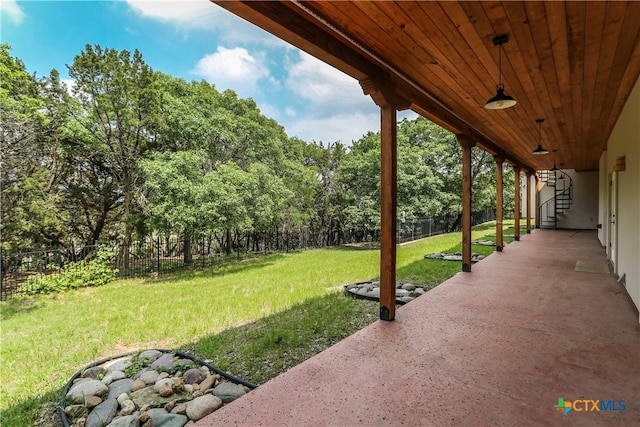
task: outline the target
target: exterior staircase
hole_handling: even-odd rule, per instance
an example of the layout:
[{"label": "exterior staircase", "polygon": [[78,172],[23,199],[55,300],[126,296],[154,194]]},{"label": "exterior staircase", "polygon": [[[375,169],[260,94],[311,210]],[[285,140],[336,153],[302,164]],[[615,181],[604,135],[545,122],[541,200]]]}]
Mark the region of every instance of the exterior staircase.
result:
[{"label": "exterior staircase", "polygon": [[558,219],[566,212],[570,209],[573,204],[573,179],[567,174],[560,170],[554,171],[538,171],[541,182],[553,189],[554,196],[541,203],[538,214],[540,218],[540,228],[558,229]]}]

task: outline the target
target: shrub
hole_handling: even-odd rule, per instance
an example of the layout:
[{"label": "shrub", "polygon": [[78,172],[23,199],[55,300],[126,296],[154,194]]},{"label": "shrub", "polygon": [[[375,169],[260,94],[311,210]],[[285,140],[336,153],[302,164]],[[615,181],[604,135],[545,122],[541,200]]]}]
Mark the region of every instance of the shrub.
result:
[{"label": "shrub", "polygon": [[29,277],[22,286],[27,295],[44,294],[82,287],[99,286],[106,284],[116,278],[117,270],[109,266],[115,254],[103,249],[99,249],[95,259],[88,261],[73,262],[62,267],[59,273],[49,274],[44,274],[40,273]]}]

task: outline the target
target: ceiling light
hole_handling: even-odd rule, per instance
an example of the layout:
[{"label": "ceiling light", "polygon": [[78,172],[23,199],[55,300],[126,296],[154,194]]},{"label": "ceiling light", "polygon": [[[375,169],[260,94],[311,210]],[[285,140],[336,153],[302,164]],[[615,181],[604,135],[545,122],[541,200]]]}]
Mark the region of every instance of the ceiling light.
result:
[{"label": "ceiling light", "polygon": [[504,84],[502,83],[501,64],[501,59],[502,45],[508,42],[508,35],[504,35],[493,38],[493,43],[495,46],[499,46],[499,82],[497,86],[497,92],[495,96],[488,100],[484,108],[493,110],[500,109],[505,109],[516,105],[516,102],[514,98],[504,93]]},{"label": "ceiling light", "polygon": [[538,147],[532,151],[532,154],[537,155],[539,155],[548,154],[548,150],[542,147],[540,139],[541,139],[540,129],[541,127],[541,123],[544,122],[544,119],[537,119],[536,121],[538,124]]},{"label": "ceiling light", "polygon": [[553,166],[550,170],[550,171],[555,172],[559,170],[560,169],[556,167],[556,163],[555,160],[556,154],[558,150],[556,149],[553,150],[554,156],[554,162]]}]

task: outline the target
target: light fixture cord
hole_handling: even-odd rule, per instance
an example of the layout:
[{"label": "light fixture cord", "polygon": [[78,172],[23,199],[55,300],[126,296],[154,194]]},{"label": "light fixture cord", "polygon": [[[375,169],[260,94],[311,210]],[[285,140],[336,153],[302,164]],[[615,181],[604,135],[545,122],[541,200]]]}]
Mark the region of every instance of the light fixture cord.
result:
[{"label": "light fixture cord", "polygon": [[499,83],[498,87],[501,88],[502,86],[501,69],[501,60],[502,44],[500,45],[499,54]]},{"label": "light fixture cord", "polygon": [[538,138],[539,146],[541,146],[541,122],[538,122]]}]

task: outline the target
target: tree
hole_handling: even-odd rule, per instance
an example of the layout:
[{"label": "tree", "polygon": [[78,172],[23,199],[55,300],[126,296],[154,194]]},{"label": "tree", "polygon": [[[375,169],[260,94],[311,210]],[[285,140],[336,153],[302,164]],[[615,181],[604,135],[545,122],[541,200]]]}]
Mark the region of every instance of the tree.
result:
[{"label": "tree", "polygon": [[[121,195],[124,226],[123,235],[123,248],[127,248],[131,245],[134,228],[140,217],[139,200],[139,189],[143,183],[138,161],[146,151],[153,146],[160,123],[160,100],[156,76],[136,49],[133,54],[125,50],[119,52],[114,49],[102,49],[98,44],[94,47],[86,45],[85,50],[75,57],[72,65],[68,66],[69,74],[76,82],[72,92],[82,108],[73,115],[74,120],[84,129],[86,138],[81,141],[85,148],[99,154]],[[124,251],[124,270],[128,268],[128,258],[129,254],[128,249]]]},{"label": "tree", "polygon": [[0,219],[3,248],[13,251],[24,250],[41,245],[59,244],[62,237],[62,215],[58,209],[59,194],[55,190],[61,167],[56,142],[56,130],[60,120],[60,104],[64,102],[66,94],[54,69],[49,78],[39,80],[27,73],[25,66],[19,59],[11,57],[9,45],[1,44],[0,49]]}]

